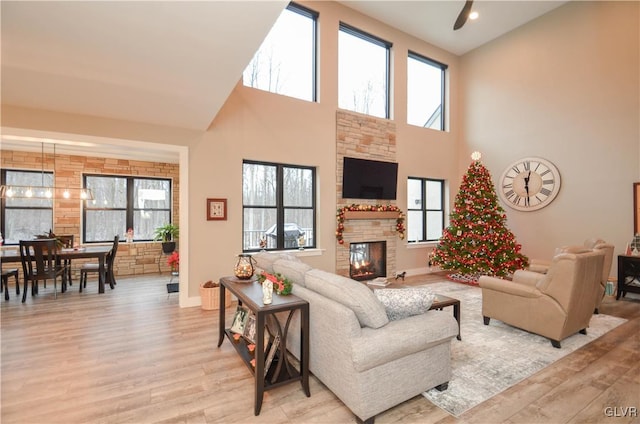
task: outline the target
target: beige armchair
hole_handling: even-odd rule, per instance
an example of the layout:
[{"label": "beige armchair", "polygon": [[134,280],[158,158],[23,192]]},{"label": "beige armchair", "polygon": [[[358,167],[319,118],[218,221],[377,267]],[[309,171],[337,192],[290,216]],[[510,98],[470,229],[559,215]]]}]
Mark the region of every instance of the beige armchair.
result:
[{"label": "beige armchair", "polygon": [[595,309],[595,313],[598,313],[601,304],[605,294],[606,285],[609,278],[613,260],[615,246],[612,244],[607,243],[603,240],[599,239],[589,239],[584,242],[585,247],[604,252],[604,260],[601,280],[600,281],[600,289],[599,294],[596,299]]},{"label": "beige armchair", "polygon": [[[589,249],[601,250],[605,255],[601,278],[600,281],[600,292],[596,299],[593,312],[598,313],[601,304],[604,297],[606,285],[609,278],[612,265],[615,246],[599,238],[586,239],[583,246],[566,246],[562,248],[556,249],[556,253],[568,252],[570,253],[579,250],[583,247]],[[531,259],[529,268],[527,270],[540,273],[546,273],[552,261],[548,261],[537,259]]]},{"label": "beige armchair", "polygon": [[515,271],[512,281],[486,276],[479,277],[479,285],[482,289],[482,311],[485,325],[489,325],[491,317],[505,323],[548,338],[554,347],[559,348],[561,340],[578,332],[585,334],[593,311],[593,307],[600,292],[600,282],[605,252],[583,248],[579,250],[575,248],[573,253],[561,253],[555,256],[546,274],[542,274],[525,270]]}]

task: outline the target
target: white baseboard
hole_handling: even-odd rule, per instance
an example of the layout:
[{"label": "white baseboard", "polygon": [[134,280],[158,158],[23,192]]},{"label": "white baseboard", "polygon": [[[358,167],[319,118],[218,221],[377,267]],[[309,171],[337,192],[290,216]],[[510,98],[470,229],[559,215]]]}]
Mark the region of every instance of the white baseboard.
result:
[{"label": "white baseboard", "polygon": [[183,303],[181,303],[180,307],[193,307],[200,306],[202,305],[201,298],[200,296],[196,296],[192,297],[188,297]]}]

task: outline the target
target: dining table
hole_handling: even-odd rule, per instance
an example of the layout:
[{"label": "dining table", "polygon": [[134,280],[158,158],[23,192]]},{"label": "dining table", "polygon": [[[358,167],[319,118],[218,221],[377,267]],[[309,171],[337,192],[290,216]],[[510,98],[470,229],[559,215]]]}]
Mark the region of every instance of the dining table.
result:
[{"label": "dining table", "polygon": [[[99,265],[99,293],[105,293],[105,282],[108,282],[112,289],[115,283],[114,275],[107,275],[106,259],[113,247],[112,245],[98,245],[94,246],[86,246],[74,248],[63,248],[58,251],[58,259],[63,260],[68,260],[88,258],[97,258]],[[0,251],[0,262],[3,263],[21,262],[21,258],[19,248],[5,248]]]}]

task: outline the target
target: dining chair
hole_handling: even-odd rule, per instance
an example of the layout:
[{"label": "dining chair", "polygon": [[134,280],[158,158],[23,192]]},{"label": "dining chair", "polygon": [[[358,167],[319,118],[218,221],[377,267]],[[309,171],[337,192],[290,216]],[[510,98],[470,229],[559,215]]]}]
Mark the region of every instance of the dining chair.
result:
[{"label": "dining chair", "polygon": [[[119,243],[119,235],[115,235],[113,243],[113,246],[111,250],[107,255],[105,264],[106,270],[106,282],[108,282],[111,289],[113,289],[116,282],[114,277],[113,268]],[[93,263],[87,263],[82,265],[80,272],[80,284],[79,292],[83,292],[83,288],[86,288],[87,278],[88,273],[99,273],[99,264]]]},{"label": "dining chair", "polygon": [[[61,247],[69,249],[74,247],[74,234],[68,235],[58,235],[56,236],[60,242]],[[71,287],[72,285],[72,276],[71,259],[63,259],[63,265],[65,266],[66,270],[65,276],[66,280]]]},{"label": "dining chair", "polygon": [[24,284],[22,302],[26,302],[28,283],[31,282],[32,296],[38,293],[38,282],[52,279],[54,283],[54,298],[57,298],[57,278],[61,276],[61,292],[66,292],[66,284],[64,276],[66,269],[58,259],[58,247],[55,239],[39,239],[35,240],[20,240],[20,253],[24,277]]},{"label": "dining chair", "polygon": [[18,269],[14,268],[2,270],[0,283],[0,291],[4,290],[5,294],[5,300],[9,300],[9,293],[8,282],[11,275],[15,276],[16,284],[16,295],[20,295],[19,282]]}]

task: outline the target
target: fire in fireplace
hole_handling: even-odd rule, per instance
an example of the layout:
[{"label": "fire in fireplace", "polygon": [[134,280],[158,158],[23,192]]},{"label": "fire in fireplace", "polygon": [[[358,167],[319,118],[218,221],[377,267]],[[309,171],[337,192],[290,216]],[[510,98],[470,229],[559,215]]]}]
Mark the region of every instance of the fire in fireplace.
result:
[{"label": "fire in fireplace", "polygon": [[377,277],[386,277],[386,241],[377,241],[373,242],[350,243],[350,278],[361,281],[373,279]]}]

